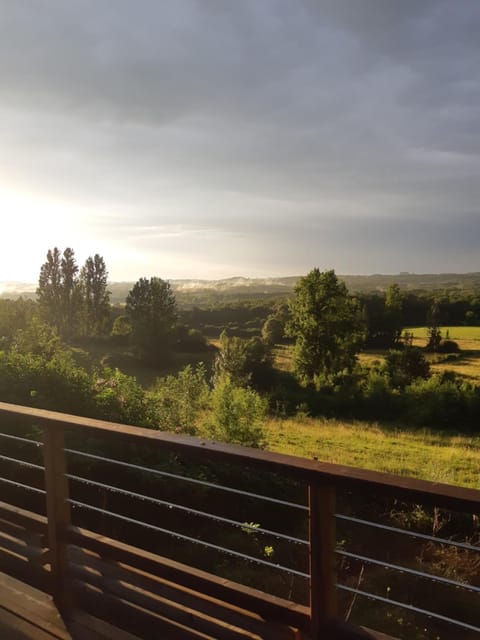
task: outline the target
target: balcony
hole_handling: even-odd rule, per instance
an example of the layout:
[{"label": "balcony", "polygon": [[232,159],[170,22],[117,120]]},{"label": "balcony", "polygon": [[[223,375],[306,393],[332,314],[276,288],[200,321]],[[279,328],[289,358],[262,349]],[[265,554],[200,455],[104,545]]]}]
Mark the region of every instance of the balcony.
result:
[{"label": "balcony", "polygon": [[480,491],[406,478],[69,415],[0,403],[0,585],[0,628],[2,638],[82,638],[255,639],[279,639],[432,638],[472,640],[480,637],[480,558],[479,531]]}]

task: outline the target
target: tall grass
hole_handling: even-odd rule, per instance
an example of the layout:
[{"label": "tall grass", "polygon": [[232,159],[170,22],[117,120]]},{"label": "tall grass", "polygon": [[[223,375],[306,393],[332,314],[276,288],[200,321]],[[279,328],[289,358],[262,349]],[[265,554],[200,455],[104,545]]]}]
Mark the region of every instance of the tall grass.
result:
[{"label": "tall grass", "polygon": [[266,426],[267,448],[271,450],[337,464],[359,467],[480,489],[480,436],[471,437],[425,430],[417,431],[383,426],[377,423],[296,417],[287,419],[271,419]]}]

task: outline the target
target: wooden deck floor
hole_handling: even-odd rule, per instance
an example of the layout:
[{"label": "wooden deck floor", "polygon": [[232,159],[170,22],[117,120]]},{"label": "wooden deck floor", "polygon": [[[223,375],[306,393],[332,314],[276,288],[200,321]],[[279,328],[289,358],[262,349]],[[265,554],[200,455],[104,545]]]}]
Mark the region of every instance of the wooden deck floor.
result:
[{"label": "wooden deck floor", "polygon": [[135,636],[94,617],[78,610],[74,610],[68,620],[64,620],[54,603],[51,597],[36,589],[5,574],[0,574],[0,639],[5,640],[112,640],[140,640]]}]

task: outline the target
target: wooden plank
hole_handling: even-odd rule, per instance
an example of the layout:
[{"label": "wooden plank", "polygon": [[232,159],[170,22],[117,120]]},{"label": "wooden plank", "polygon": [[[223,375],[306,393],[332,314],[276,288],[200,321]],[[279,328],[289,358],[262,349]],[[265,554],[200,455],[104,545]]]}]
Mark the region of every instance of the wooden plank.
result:
[{"label": "wooden plank", "polygon": [[334,487],[309,484],[309,559],[311,635],[313,640],[319,640],[323,637],[321,628],[325,623],[336,619],[338,614],[337,606],[336,571],[336,558],[335,554],[336,544],[335,513],[336,496]]},{"label": "wooden plank", "polygon": [[134,635],[83,611],[75,610],[72,615],[72,618],[69,624],[69,628],[74,638],[81,634],[90,640],[141,640],[138,636]]},{"label": "wooden plank", "polygon": [[0,605],[0,637],[3,640],[55,640],[59,637],[51,634],[33,625],[26,620],[17,616],[9,611],[4,609]]},{"label": "wooden plank", "polygon": [[66,476],[66,460],[64,442],[64,431],[47,428],[44,431],[44,445],[43,449],[45,470],[46,503],[48,523],[48,544],[50,551],[50,561],[52,577],[53,595],[58,605],[65,609],[69,608],[71,604],[67,581],[66,530],[70,522],[70,507],[68,501],[68,480]]},{"label": "wooden plank", "polygon": [[236,630],[235,638],[239,628],[266,640],[295,640],[295,630],[274,621],[265,621],[261,616],[187,588],[129,566],[117,563],[113,564],[102,561],[96,556],[77,549],[74,554],[75,564],[70,564],[72,575],[103,590],[141,605],[145,608],[157,611],[181,622],[183,617],[196,619],[195,628],[208,633],[212,628],[212,623],[218,627],[218,632],[223,629],[222,637],[228,638],[230,630]]},{"label": "wooden plank", "polygon": [[142,589],[137,585],[132,585],[128,582],[120,581],[99,575],[98,583],[93,585],[101,589],[102,593],[113,596],[124,602],[140,607],[144,611],[157,615],[175,623],[215,637],[220,637],[226,640],[261,640],[260,636],[246,628],[234,625],[230,621],[211,617],[196,609],[186,606],[181,600],[176,602]]},{"label": "wooden plank", "polygon": [[370,490],[374,489],[404,499],[411,499],[449,509],[477,513],[480,502],[480,490],[466,488],[405,477],[341,465],[320,462],[272,452],[205,440],[191,436],[186,436],[77,416],[0,402],[0,413],[27,418],[53,431],[61,431],[67,429],[77,429],[93,431],[98,437],[114,436],[116,441],[136,442],[185,454],[199,456],[205,461],[240,465],[266,471],[278,473],[308,482],[329,482],[338,485],[369,485]]},{"label": "wooden plank", "polygon": [[259,614],[265,619],[275,620],[305,630],[309,629],[309,608],[268,594],[180,563],[88,531],[74,527],[69,527],[69,542],[78,546],[92,550],[104,558],[121,562],[153,575],[157,575],[172,582],[211,596],[220,600]]},{"label": "wooden plank", "polygon": [[51,587],[49,567],[39,567],[28,560],[25,556],[17,554],[13,551],[6,548],[0,545],[0,571],[21,580],[25,583],[46,592],[51,592]]},{"label": "wooden plank", "polygon": [[102,590],[81,582],[72,581],[76,597],[86,611],[110,622],[115,621],[115,625],[146,640],[150,640],[154,638],[164,638],[170,640],[219,640],[218,637],[211,636],[168,619],[164,616],[148,611],[137,605],[105,593]]},{"label": "wooden plank", "polygon": [[23,527],[29,530],[45,533],[47,529],[47,518],[44,516],[9,504],[2,501],[0,501],[0,516],[13,523]]},{"label": "wooden plank", "polygon": [[33,626],[59,640],[71,640],[71,637],[58,610],[49,596],[5,574],[0,574],[0,606],[5,610],[29,623]]}]

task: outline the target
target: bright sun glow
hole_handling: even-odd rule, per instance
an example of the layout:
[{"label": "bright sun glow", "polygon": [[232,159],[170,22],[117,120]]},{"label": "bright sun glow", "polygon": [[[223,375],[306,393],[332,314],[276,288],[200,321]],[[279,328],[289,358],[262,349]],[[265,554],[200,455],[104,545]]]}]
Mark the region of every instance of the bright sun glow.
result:
[{"label": "bright sun glow", "polygon": [[54,246],[64,247],[68,246],[77,247],[76,239],[81,235],[80,223],[82,214],[59,202],[20,193],[0,187],[0,208],[4,227],[0,255],[0,281],[12,281],[37,282],[40,265],[44,262],[48,249]]}]

